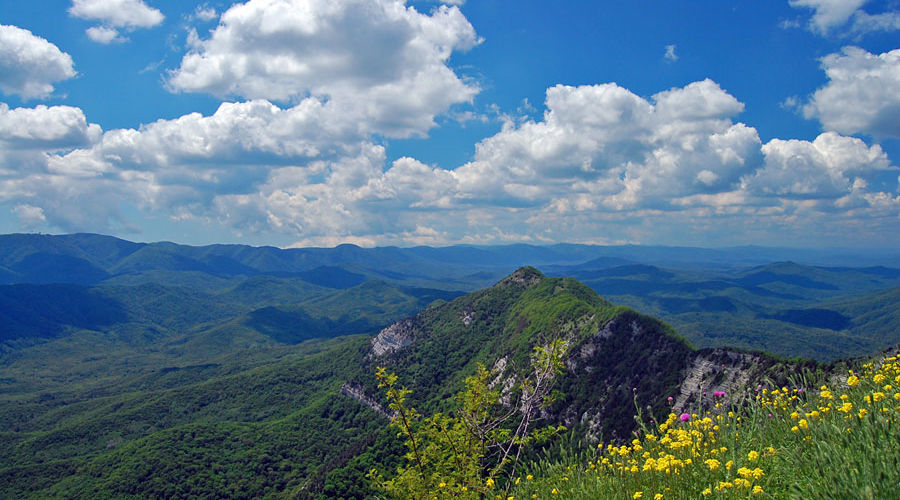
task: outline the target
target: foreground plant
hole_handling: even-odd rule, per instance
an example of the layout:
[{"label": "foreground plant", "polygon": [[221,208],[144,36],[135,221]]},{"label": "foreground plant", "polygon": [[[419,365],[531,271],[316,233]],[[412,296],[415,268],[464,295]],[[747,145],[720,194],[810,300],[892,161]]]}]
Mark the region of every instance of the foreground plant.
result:
[{"label": "foreground plant", "polygon": [[704,413],[670,414],[664,423],[654,426],[640,425],[631,443],[601,445],[594,456],[585,462],[566,460],[533,464],[529,475],[509,494],[515,498],[641,498],[657,500],[667,498],[897,498],[900,487],[900,361],[896,355],[864,366],[860,373],[850,372],[835,388],[824,384],[812,392],[801,387],[765,389],[726,401],[725,393],[716,395],[721,399]]},{"label": "foreground plant", "polygon": [[479,365],[476,374],[465,380],[466,389],[457,396],[457,410],[451,415],[437,413],[426,418],[406,402],[411,391],[398,385],[398,377],[379,366],[376,371],[379,388],[383,388],[393,414],[391,423],[405,439],[408,450],[406,456],[407,464],[398,469],[396,476],[386,479],[374,469],[369,476],[381,491],[395,498],[474,498],[493,497],[510,489],[514,484],[523,451],[528,447],[544,441],[566,429],[561,426],[535,427],[540,410],[552,402],[551,392],[556,378],[561,372],[566,343],[558,339],[543,347],[535,347],[531,362],[531,372],[514,388],[515,404],[507,405],[500,403],[501,392],[495,388],[497,374]]}]

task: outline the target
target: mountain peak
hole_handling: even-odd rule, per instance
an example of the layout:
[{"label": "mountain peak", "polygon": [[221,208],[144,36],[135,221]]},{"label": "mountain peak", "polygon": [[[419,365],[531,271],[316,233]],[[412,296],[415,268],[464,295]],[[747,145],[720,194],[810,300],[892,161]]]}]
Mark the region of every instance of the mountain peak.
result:
[{"label": "mountain peak", "polygon": [[513,285],[522,286],[525,288],[529,288],[542,281],[546,277],[539,270],[531,266],[525,266],[518,269],[510,275],[497,283],[497,286],[504,286]]}]

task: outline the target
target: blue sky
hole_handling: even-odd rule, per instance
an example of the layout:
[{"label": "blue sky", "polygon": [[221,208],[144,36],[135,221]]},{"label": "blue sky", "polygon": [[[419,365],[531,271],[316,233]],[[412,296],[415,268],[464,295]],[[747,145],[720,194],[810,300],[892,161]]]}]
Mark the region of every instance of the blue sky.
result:
[{"label": "blue sky", "polygon": [[0,0],[0,232],[100,232],[139,241],[168,240],[191,244],[230,242],[275,246],[408,245],[581,242],[603,244],[851,246],[897,247],[900,233],[900,2],[855,0],[572,2],[499,1],[257,0],[236,3],[145,0]]}]

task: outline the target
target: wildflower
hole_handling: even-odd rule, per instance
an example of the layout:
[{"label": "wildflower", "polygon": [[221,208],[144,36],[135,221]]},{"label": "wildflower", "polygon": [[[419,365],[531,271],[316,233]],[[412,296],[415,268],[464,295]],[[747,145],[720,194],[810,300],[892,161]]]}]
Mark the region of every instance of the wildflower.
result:
[{"label": "wildflower", "polygon": [[558,494],[558,490],[555,488],[554,487],[551,491],[551,494],[556,495]]},{"label": "wildflower", "polygon": [[759,454],[756,450],[751,450],[748,454],[748,460],[752,462],[757,460],[759,458]]},{"label": "wildflower", "polygon": [[702,491],[702,495],[707,496],[711,495],[712,493],[712,492],[711,488],[708,487]]},{"label": "wildflower", "polygon": [[653,500],[662,500],[663,498],[663,494],[659,493],[658,493],[654,495]]},{"label": "wildflower", "polygon": [[643,497],[643,493],[642,491],[639,491],[635,492],[632,498],[635,500],[639,499]]},{"label": "wildflower", "polygon": [[763,493],[763,488],[759,485],[755,485],[752,490],[752,494],[755,495],[759,495]]},{"label": "wildflower", "polygon": [[804,430],[808,430],[809,428],[808,422],[806,419],[802,419],[798,422],[798,426]]},{"label": "wildflower", "polygon": [[847,385],[851,386],[852,387],[856,386],[859,382],[858,376],[852,375],[847,379]]},{"label": "wildflower", "polygon": [[714,459],[709,459],[704,462],[708,467],[710,471],[714,471],[718,469],[719,468],[721,463],[718,460]]},{"label": "wildflower", "polygon": [[687,413],[682,413],[680,417],[680,420],[684,422],[686,422],[690,420],[691,419],[691,415]]},{"label": "wildflower", "polygon": [[495,484],[494,480],[492,478],[488,478],[485,484],[489,488],[493,488]]},{"label": "wildflower", "polygon": [[526,476],[526,480],[530,481],[534,479],[533,475],[529,474]]}]

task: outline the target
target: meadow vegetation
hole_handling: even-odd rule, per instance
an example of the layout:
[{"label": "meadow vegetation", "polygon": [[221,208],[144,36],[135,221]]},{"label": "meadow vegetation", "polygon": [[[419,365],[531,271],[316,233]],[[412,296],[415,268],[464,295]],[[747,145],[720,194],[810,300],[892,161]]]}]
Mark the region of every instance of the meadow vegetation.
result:
[{"label": "meadow vegetation", "polygon": [[790,387],[762,387],[745,394],[714,393],[692,412],[671,413],[660,422],[636,409],[636,419],[639,424],[630,443],[600,443],[594,450],[567,450],[561,458],[539,460],[528,465],[521,475],[514,478],[508,491],[498,490],[494,497],[512,499],[543,498],[595,499],[600,498],[692,499],[705,498],[896,498],[900,483],[900,359],[896,354],[864,365],[860,371],[850,371],[832,383],[811,388],[802,378]]}]

